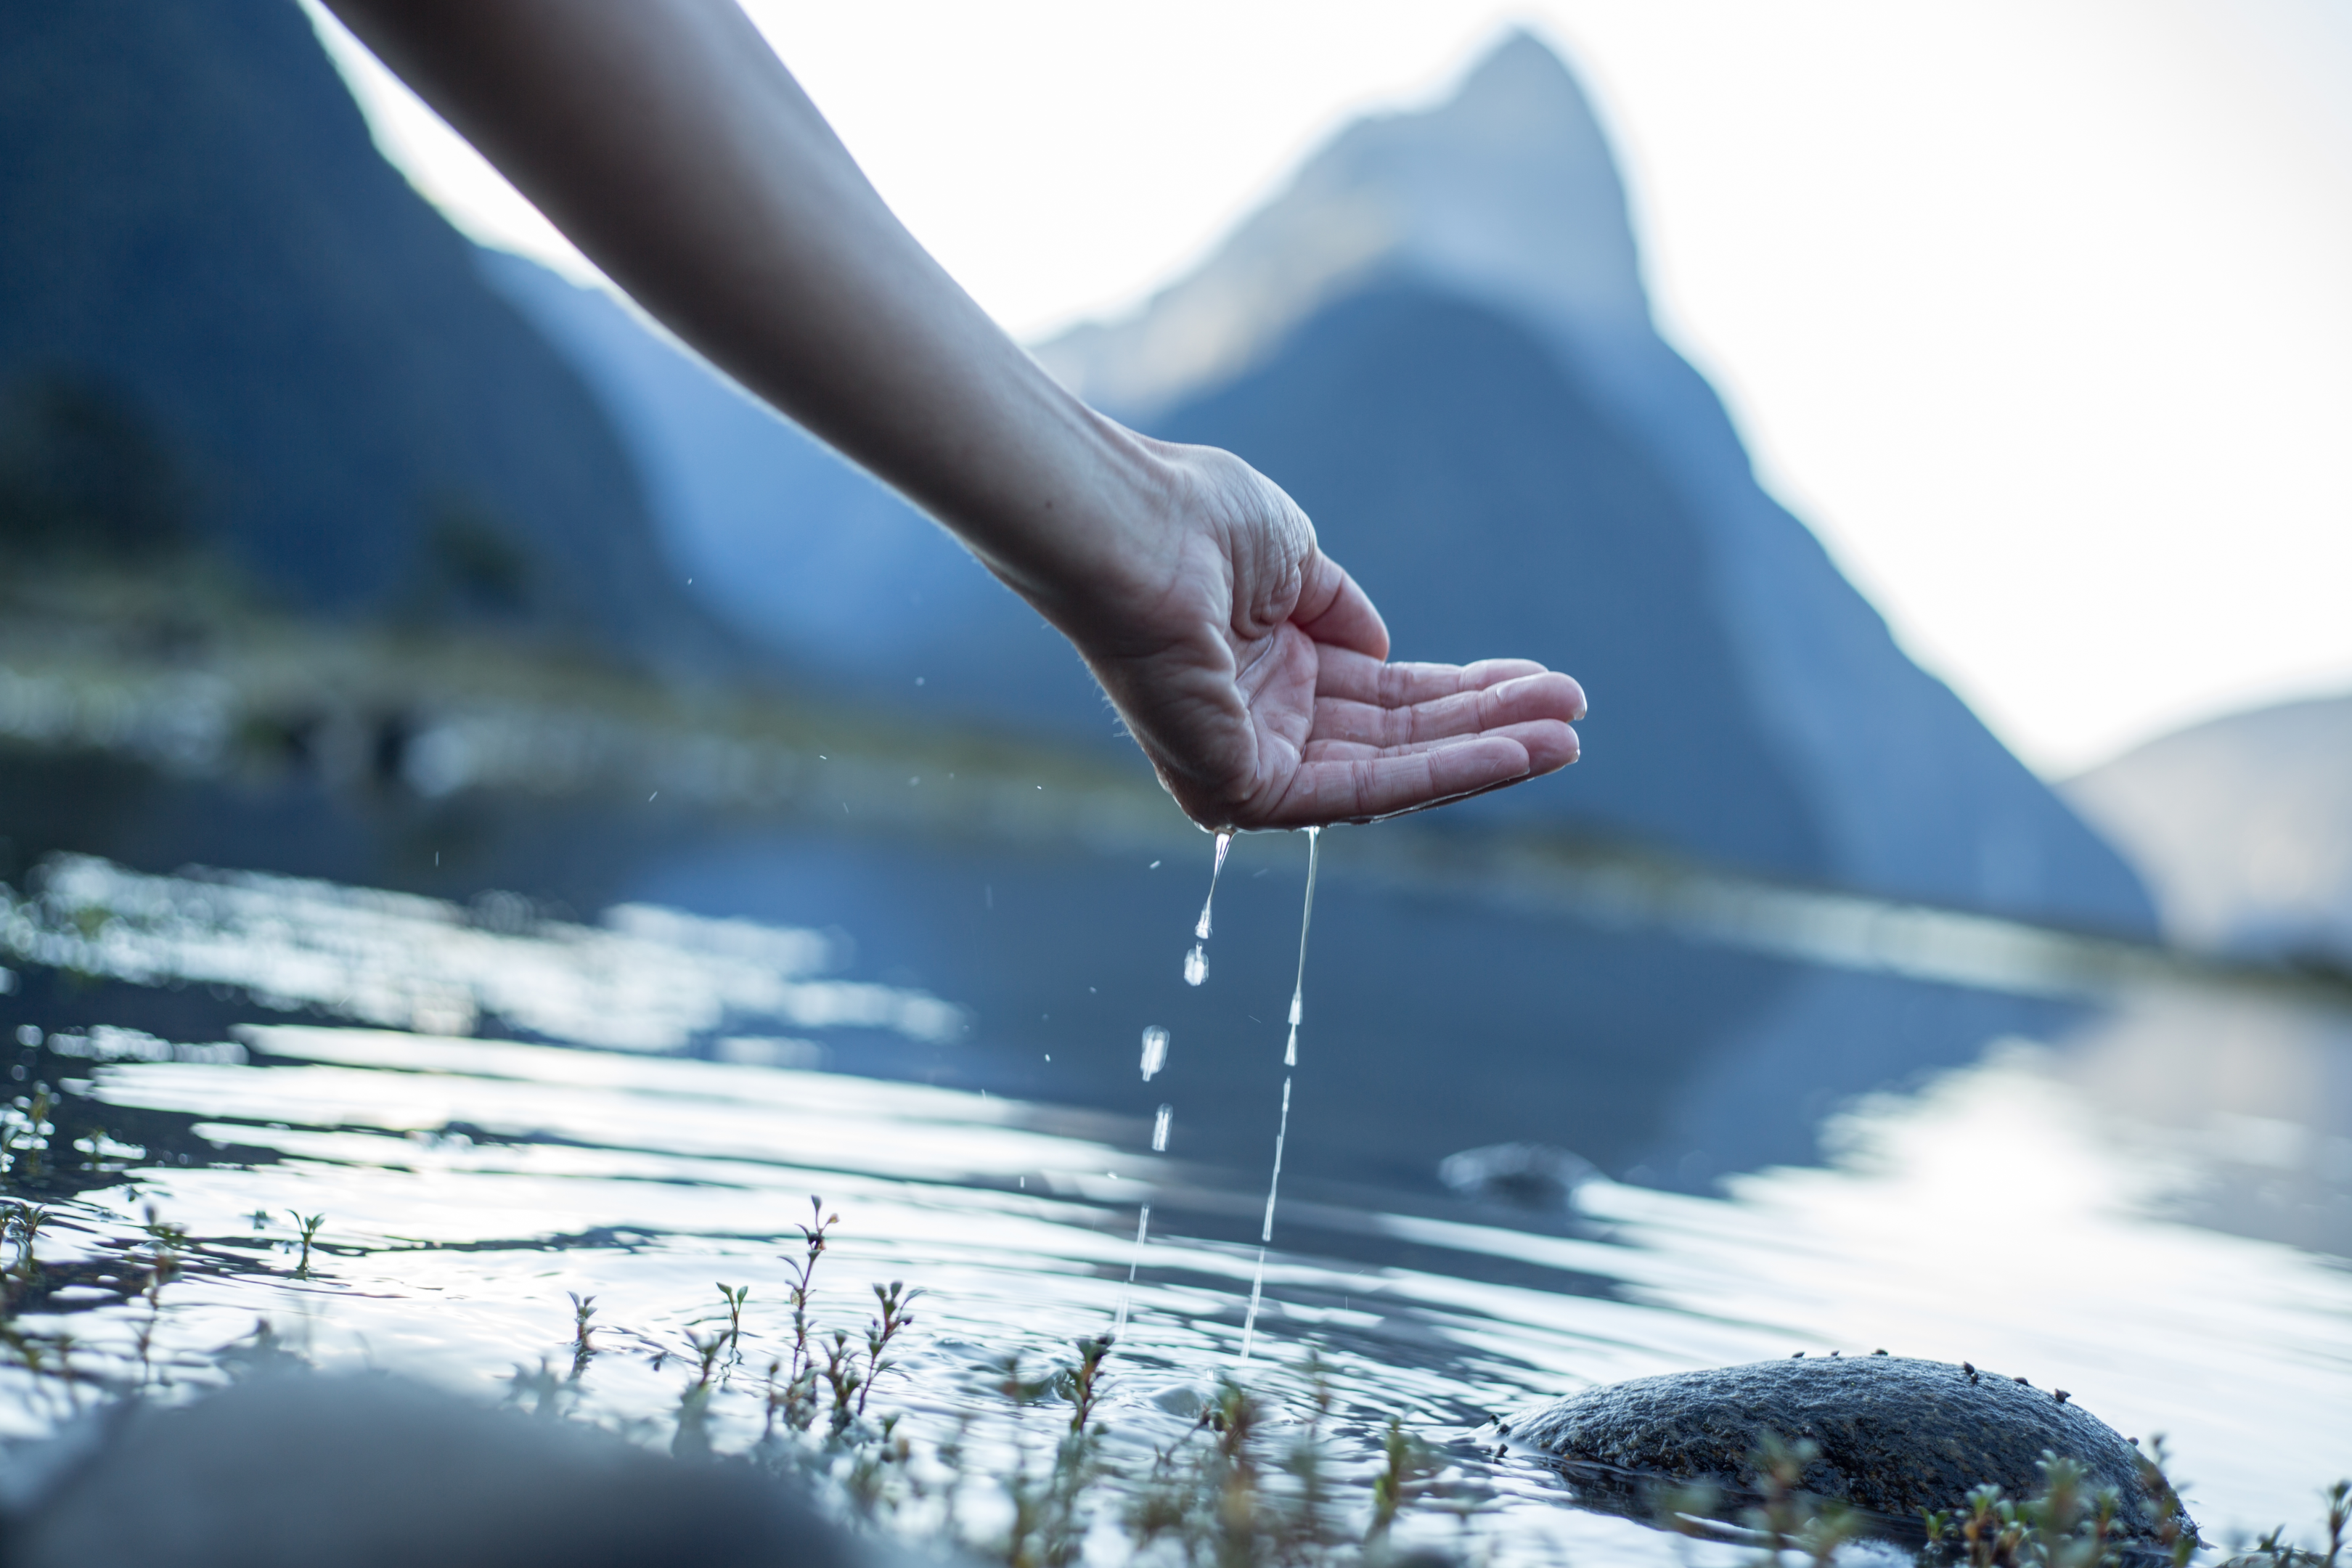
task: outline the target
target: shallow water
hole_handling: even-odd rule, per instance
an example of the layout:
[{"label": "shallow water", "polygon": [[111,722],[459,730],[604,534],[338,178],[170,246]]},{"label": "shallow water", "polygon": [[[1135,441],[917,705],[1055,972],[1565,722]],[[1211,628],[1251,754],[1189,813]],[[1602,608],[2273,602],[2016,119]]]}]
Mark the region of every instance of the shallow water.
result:
[{"label": "shallow water", "polygon": [[[84,860],[52,868],[49,902],[9,914],[21,1008],[56,1010],[65,964],[83,1015],[147,1016],[172,997],[242,1020],[213,1036],[23,1025],[18,1067],[73,1095],[48,1154],[51,1218],[37,1247],[52,1286],[19,1326],[71,1337],[82,1369],[135,1380],[143,1324],[153,1377],[199,1385],[263,1322],[320,1365],[388,1365],[497,1396],[519,1372],[572,1367],[572,1291],[596,1298],[599,1352],[574,1386],[583,1414],[664,1438],[692,1373],[688,1341],[719,1315],[716,1281],[751,1287],[737,1384],[710,1407],[722,1447],[757,1434],[756,1375],[783,1334],[786,1266],[812,1192],[844,1220],[817,1279],[820,1321],[860,1330],[877,1281],[900,1278],[929,1291],[896,1400],[929,1423],[988,1404],[986,1363],[1016,1347],[1045,1362],[1124,1317],[1111,1418],[1160,1441],[1181,1433],[1186,1399],[1240,1361],[1265,1195],[1262,1163],[1189,1154],[1185,1128],[1228,1114],[1212,1099],[1174,1110],[1172,1146],[1136,1077],[1132,1111],[807,1069],[851,1038],[932,1051],[969,1012],[955,995],[833,974],[850,936],[633,904],[598,923],[257,877],[144,877]],[[2314,1519],[2313,1489],[2352,1466],[2352,1287],[2336,1223],[2352,1155],[2340,1119],[2347,1056],[2336,1025],[2165,998],[2034,1040],[2016,1037],[1906,1092],[1849,1103],[1822,1121],[1831,1163],[1731,1175],[1717,1197],[1594,1177],[1567,1214],[1371,1183],[1294,1163],[1265,1268],[1250,1374],[1278,1394],[1309,1347],[1327,1358],[1356,1441],[1396,1411],[1449,1449],[1465,1483],[1495,1488],[1507,1544],[1663,1564],[1690,1543],[1564,1509],[1543,1475],[1479,1453],[1486,1415],[1600,1380],[1807,1351],[1960,1357],[2058,1387],[2129,1435],[2169,1434],[2193,1510],[2214,1533]],[[185,1274],[151,1307],[90,1272],[136,1237],[146,1207],[192,1237]],[[12,1367],[5,1419],[28,1434],[65,1415],[64,1395]],[[297,1279],[293,1212],[324,1215],[310,1278]],[[523,1044],[434,1032],[499,1021],[543,1037]],[[1279,996],[1256,1048],[1276,1054]]]}]

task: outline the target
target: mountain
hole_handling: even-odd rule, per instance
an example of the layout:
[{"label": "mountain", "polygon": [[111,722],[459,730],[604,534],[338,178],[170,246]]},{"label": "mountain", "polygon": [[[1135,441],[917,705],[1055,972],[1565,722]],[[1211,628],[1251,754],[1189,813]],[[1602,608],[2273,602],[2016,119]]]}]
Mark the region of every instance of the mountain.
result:
[{"label": "mountain", "polygon": [[2273,957],[2315,957],[2352,964],[2352,696],[2291,703],[2218,719],[2153,741],[2064,784],[2063,794],[2131,858],[2156,896],[2168,936],[2188,946]]},{"label": "mountain", "polygon": [[[2134,873],[1942,685],[1913,664],[1806,529],[1761,489],[1719,400],[1653,328],[1618,174],[1580,89],[1555,55],[1523,34],[1508,38],[1438,108],[1366,120],[1344,130],[1196,270],[1123,321],[1082,327],[1036,349],[1045,366],[1082,394],[1152,434],[1230,447],[1290,489],[1388,616],[1400,658],[1529,655],[1580,676],[1593,699],[1583,762],[1560,778],[1458,807],[1454,814],[1634,841],[1774,875],[2123,932],[2150,931],[2154,916]],[[1072,655],[912,509],[648,335],[618,306],[509,259],[487,258],[492,279],[573,358],[639,452],[666,534],[716,609],[814,679],[881,701],[1116,742],[1114,724]]]},{"label": "mountain", "polygon": [[0,548],[16,557],[92,554],[154,565],[192,551],[217,558],[268,595],[319,613],[471,624],[658,663],[701,667],[728,658],[731,640],[675,592],[628,459],[576,374],[477,273],[469,245],[384,162],[299,9],[287,0],[0,0]]}]

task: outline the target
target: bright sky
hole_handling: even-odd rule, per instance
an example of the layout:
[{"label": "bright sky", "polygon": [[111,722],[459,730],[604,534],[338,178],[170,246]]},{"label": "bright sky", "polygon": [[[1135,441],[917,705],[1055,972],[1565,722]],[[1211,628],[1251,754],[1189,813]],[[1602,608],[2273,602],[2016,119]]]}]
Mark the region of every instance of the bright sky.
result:
[{"label": "bright sky", "polygon": [[[2032,764],[2054,777],[2167,729],[2229,709],[2352,685],[2352,0],[1976,0],[1894,6],[1861,0],[1536,0],[1512,8],[1444,0],[750,0],[749,7],[906,222],[981,301],[1024,337],[1129,305],[1181,272],[1337,125],[1367,108],[1430,101],[1510,22],[1547,37],[1585,79],[1623,161],[1661,327],[1725,393],[1768,485],[1812,525],[1919,660],[1946,679]],[[470,233],[585,274],[545,222],[379,69],[346,61],[386,151]]]}]

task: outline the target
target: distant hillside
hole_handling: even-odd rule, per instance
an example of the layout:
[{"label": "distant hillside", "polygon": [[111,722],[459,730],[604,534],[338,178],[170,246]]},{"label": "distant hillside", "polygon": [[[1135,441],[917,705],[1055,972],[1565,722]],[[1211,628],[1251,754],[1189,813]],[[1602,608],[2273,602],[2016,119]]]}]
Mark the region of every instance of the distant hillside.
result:
[{"label": "distant hillside", "polygon": [[429,623],[452,618],[665,663],[708,664],[730,643],[674,592],[628,461],[573,371],[478,277],[467,244],[384,163],[298,6],[285,0],[0,0],[0,550],[13,557],[94,556],[121,565],[211,552],[274,596],[314,610]]},{"label": "distant hillside", "polygon": [[[2152,929],[2153,913],[2131,870],[1936,680],[1912,664],[1806,529],[1759,489],[1719,401],[1652,328],[1618,174],[1580,90],[1555,56],[1523,36],[1507,42],[1440,108],[1368,120],[1343,132],[1202,265],[1127,321],[1081,328],[1037,351],[1066,383],[1152,433],[1232,447],[1292,491],[1384,610],[1402,658],[1530,654],[1579,675],[1594,700],[1583,762],[1563,777],[1456,809],[1654,845],[1789,877],[2127,932]],[[829,686],[908,707],[1116,741],[1111,718],[1067,649],[912,509],[644,331],[621,307],[510,258],[488,258],[491,277],[574,357],[639,453],[665,532],[721,614]]]},{"label": "distant hillside", "polygon": [[2066,784],[2063,793],[2131,858],[2154,891],[2168,936],[2189,946],[2275,956],[2315,956],[2352,964],[2352,697],[2304,701],[2225,717],[2158,739]]}]

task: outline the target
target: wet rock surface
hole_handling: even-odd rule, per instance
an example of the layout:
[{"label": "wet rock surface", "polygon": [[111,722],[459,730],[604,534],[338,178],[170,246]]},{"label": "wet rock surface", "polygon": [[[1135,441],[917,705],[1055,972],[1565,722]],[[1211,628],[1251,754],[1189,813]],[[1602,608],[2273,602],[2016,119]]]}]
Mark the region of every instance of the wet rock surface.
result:
[{"label": "wet rock surface", "polygon": [[2115,1531],[2126,1540],[2153,1542],[2167,1515],[2142,1484],[2139,1453],[2129,1440],[2056,1391],[1968,1365],[1876,1354],[1864,1357],[1799,1358],[1650,1377],[1590,1389],[1500,1424],[1511,1446],[1559,1467],[1587,1504],[1617,1511],[1644,1511],[1661,1485],[1711,1483],[1735,1506],[1759,1492],[1755,1457],[1769,1434],[1788,1442],[1809,1441],[1820,1451],[1802,1473],[1802,1490],[1879,1515],[1893,1534],[1916,1531],[1923,1510],[1964,1510],[1968,1491],[1992,1483],[2011,1499],[2029,1499],[2041,1491],[2044,1451],[2081,1463],[2092,1489],[2115,1488],[2123,1500]]}]

